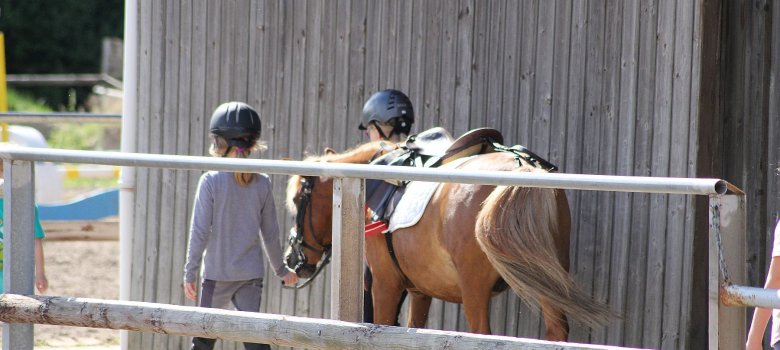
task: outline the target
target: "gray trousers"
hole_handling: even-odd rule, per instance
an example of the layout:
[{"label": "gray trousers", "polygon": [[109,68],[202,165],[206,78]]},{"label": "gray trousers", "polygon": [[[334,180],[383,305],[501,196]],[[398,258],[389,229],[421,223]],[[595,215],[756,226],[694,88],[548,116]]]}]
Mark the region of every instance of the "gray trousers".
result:
[{"label": "gray trousers", "polygon": [[[263,286],[262,279],[257,279],[245,281],[216,281],[207,279],[202,282],[202,290],[199,306],[211,308],[230,309],[231,303],[238,311],[259,312]],[[215,339],[194,337],[192,350],[213,350],[216,341]],[[244,343],[245,350],[261,350],[270,349],[270,346],[266,344]]]}]

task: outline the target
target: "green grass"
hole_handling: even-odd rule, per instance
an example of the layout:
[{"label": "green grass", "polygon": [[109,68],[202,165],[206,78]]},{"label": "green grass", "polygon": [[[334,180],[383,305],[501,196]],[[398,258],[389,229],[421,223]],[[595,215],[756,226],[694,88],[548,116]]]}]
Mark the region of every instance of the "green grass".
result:
[{"label": "green grass", "polygon": [[52,130],[48,140],[49,146],[53,148],[81,150],[94,150],[99,149],[99,145],[102,143],[106,126],[92,123],[80,124],[70,123],[66,124],[57,124]]},{"label": "green grass", "polygon": [[52,112],[51,108],[45,105],[42,99],[37,99],[31,95],[25,94],[13,89],[7,89],[9,111],[42,113],[45,112]]}]

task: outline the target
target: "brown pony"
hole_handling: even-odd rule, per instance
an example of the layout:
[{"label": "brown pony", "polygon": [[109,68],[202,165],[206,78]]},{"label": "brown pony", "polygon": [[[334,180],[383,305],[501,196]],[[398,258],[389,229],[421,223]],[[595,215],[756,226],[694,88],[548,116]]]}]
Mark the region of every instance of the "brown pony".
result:
[{"label": "brown pony", "polygon": [[[540,307],[546,326],[545,338],[549,340],[566,340],[568,333],[567,315],[589,326],[601,326],[613,315],[605,305],[596,302],[578,288],[568,273],[569,257],[570,211],[564,191],[552,189],[448,183],[442,183],[435,192],[420,221],[414,226],[395,231],[391,239],[398,265],[392,260],[384,235],[368,236],[365,241],[365,255],[373,276],[374,320],[376,324],[393,325],[396,321],[396,309],[403,288],[411,295],[408,327],[424,328],[432,297],[463,305],[470,332],[489,334],[489,299],[507,284],[530,305]],[[330,247],[332,238],[332,180],[327,178],[293,176],[288,183],[287,206],[297,220],[293,233],[299,232],[298,243],[293,238],[286,259],[289,266],[298,266],[299,277],[312,277],[316,264]],[[540,170],[527,164],[520,166],[512,154],[496,152],[476,156],[459,165],[460,169],[528,172]],[[312,161],[351,163],[366,163],[381,150],[380,143],[368,143],[342,154],[332,154],[306,159]]]}]

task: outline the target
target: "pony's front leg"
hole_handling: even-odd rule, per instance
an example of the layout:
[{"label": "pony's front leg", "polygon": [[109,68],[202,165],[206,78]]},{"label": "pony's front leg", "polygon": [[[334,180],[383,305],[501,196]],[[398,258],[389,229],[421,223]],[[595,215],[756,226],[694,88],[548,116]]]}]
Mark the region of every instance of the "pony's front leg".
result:
[{"label": "pony's front leg", "polygon": [[392,326],[397,324],[397,311],[400,300],[401,293],[403,289],[400,283],[389,283],[385,280],[378,278],[381,276],[374,275],[374,279],[372,289],[372,295],[374,303],[374,324],[383,325],[388,325]]},{"label": "pony's front leg", "polygon": [[432,300],[431,297],[418,292],[410,292],[410,311],[407,326],[411,328],[424,328],[426,325],[429,311]]}]

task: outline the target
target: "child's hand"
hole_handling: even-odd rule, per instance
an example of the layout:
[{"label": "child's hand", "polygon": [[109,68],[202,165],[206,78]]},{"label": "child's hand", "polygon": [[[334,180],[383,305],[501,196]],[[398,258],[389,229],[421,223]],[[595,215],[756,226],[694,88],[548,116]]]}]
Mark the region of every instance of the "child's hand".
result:
[{"label": "child's hand", "polygon": [[288,286],[292,286],[296,284],[298,281],[298,277],[296,273],[291,271],[290,271],[282,278],[283,280],[284,285]]},{"label": "child's hand", "polygon": [[195,282],[188,282],[190,283],[185,282],[184,284],[183,282],[183,287],[185,295],[187,298],[193,301],[196,301],[197,295],[197,290],[195,284]]},{"label": "child's hand", "polygon": [[36,275],[36,282],[35,280],[36,287],[40,294],[41,293],[45,293],[45,292],[48,288],[48,281],[45,275]]}]

